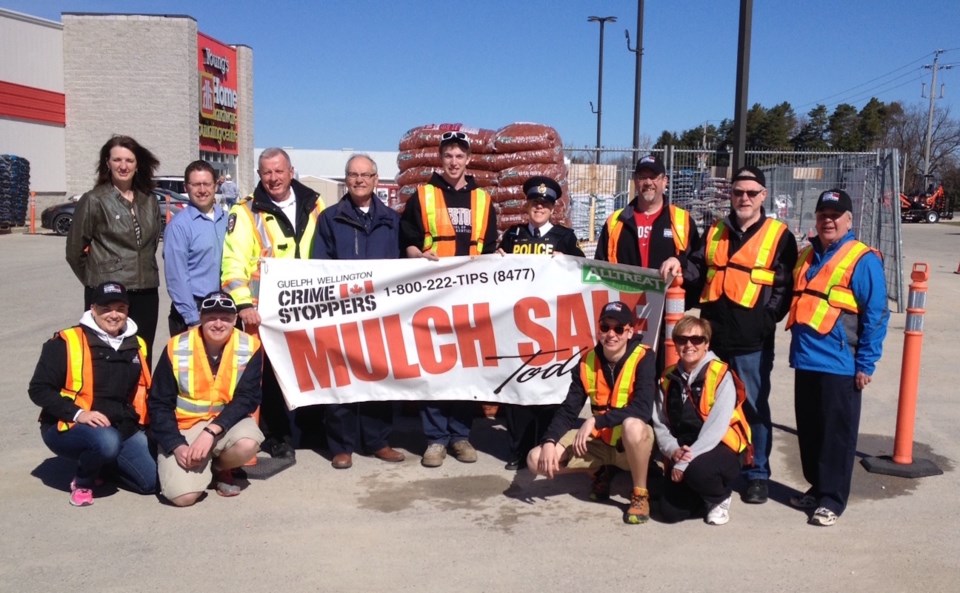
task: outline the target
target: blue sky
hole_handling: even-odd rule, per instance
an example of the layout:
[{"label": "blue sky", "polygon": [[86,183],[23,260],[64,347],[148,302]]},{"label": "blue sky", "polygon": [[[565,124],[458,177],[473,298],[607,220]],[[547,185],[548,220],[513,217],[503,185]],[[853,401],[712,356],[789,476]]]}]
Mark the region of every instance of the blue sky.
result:
[{"label": "blue sky", "polygon": [[[369,0],[301,2],[237,0],[230,2],[83,0],[0,0],[2,7],[58,21],[62,12],[112,12],[192,15],[201,31],[222,41],[250,45],[254,51],[256,146],[279,145],[305,148],[395,150],[400,136],[409,128],[426,123],[460,122],[477,127],[497,128],[515,121],[534,121],[556,126],[566,145],[593,146],[596,138],[596,118],[588,102],[596,104],[599,26],[586,20],[589,15],[619,17],[605,28],[603,111],[603,143],[607,146],[630,146],[633,132],[634,54],[626,50],[625,28],[636,44],[637,0],[495,0],[466,2]],[[960,117],[960,8],[957,0],[754,0],[749,102],[769,107],[786,100],[802,115],[821,101],[831,109],[840,101],[862,106],[873,94],[882,100],[928,105],[921,95],[921,81],[930,82],[930,71],[920,67],[932,63],[934,49],[944,49],[940,64],[957,64],[953,69],[939,71],[938,82],[947,86],[937,108],[951,106],[953,117]],[[677,131],[734,116],[738,0],[649,0],[645,1],[641,134],[655,139],[663,129]]]}]

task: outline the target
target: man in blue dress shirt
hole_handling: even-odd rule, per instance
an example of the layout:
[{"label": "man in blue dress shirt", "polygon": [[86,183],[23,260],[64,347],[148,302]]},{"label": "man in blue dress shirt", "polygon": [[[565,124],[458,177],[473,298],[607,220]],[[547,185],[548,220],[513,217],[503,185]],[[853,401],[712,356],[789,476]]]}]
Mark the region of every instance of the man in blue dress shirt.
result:
[{"label": "man in blue dress shirt", "polygon": [[163,242],[164,272],[167,289],[172,302],[169,317],[169,328],[171,336],[184,332],[191,327],[199,325],[199,304],[203,296],[220,289],[220,268],[227,223],[227,214],[215,201],[216,183],[215,169],[209,164],[201,159],[187,165],[184,175],[185,184],[190,203],[185,209],[177,213],[165,229]]}]

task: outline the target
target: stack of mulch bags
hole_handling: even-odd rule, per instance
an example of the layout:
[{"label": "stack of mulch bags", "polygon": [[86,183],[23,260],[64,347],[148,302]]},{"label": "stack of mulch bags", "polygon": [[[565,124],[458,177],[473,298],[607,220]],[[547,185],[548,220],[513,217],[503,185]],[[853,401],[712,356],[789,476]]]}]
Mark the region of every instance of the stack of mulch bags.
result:
[{"label": "stack of mulch bags", "polygon": [[407,199],[416,195],[418,185],[428,182],[435,171],[440,171],[441,164],[438,150],[442,134],[449,131],[458,131],[466,134],[471,144],[472,155],[467,174],[473,176],[479,186],[487,190],[496,205],[499,231],[526,220],[522,185],[531,176],[544,175],[555,179],[563,189],[563,196],[557,203],[551,218],[552,222],[568,225],[567,169],[564,163],[562,141],[553,127],[535,123],[512,123],[498,130],[472,128],[459,124],[432,124],[416,127],[405,133],[399,144],[398,165],[400,172],[397,178],[399,206],[401,210]]},{"label": "stack of mulch bags", "polygon": [[25,224],[29,200],[30,165],[27,160],[18,156],[5,154],[0,156],[0,226],[21,226]]}]

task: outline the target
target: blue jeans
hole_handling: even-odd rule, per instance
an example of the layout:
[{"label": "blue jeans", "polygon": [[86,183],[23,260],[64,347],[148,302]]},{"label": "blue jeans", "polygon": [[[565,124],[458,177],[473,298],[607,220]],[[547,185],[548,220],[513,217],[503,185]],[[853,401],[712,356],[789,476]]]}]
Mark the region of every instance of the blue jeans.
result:
[{"label": "blue jeans", "polygon": [[746,392],[746,399],[743,408],[751,429],[754,449],[754,466],[743,468],[742,475],[748,480],[767,480],[770,476],[769,457],[772,450],[772,423],[769,402],[771,387],[770,379],[774,360],[773,348],[749,353],[730,355],[722,359],[730,364],[744,384]]},{"label": "blue jeans", "polygon": [[472,423],[476,413],[476,403],[467,401],[440,401],[436,402],[424,402],[421,406],[420,413],[423,429],[428,445],[436,443],[447,446],[459,441],[469,439]]},{"label": "blue jeans", "polygon": [[157,469],[155,457],[150,454],[145,431],[139,430],[125,440],[114,427],[93,427],[77,423],[65,432],[58,431],[55,424],[41,427],[41,435],[44,442],[52,452],[59,456],[78,461],[75,484],[79,487],[91,488],[103,469],[115,469],[120,480],[133,491],[143,494],[155,493],[157,486]]}]

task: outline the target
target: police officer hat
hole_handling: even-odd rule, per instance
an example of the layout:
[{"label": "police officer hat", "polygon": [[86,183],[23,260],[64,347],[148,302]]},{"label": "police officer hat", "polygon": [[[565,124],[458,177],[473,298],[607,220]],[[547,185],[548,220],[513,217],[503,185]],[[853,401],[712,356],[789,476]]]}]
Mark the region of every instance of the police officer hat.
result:
[{"label": "police officer hat", "polygon": [[562,194],[562,190],[560,184],[550,177],[544,176],[535,176],[528,179],[523,185],[523,190],[524,194],[529,201],[534,199],[546,201],[552,204],[556,202]]}]

